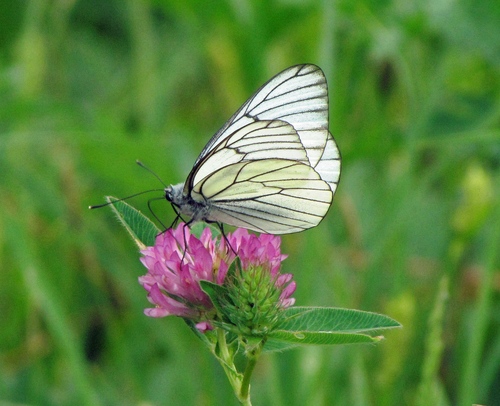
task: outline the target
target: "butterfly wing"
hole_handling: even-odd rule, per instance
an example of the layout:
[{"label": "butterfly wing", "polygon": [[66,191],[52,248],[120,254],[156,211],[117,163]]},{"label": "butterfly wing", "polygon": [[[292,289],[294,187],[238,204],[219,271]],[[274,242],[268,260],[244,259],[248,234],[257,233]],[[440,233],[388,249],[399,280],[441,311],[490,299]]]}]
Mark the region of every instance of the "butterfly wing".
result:
[{"label": "butterfly wing", "polygon": [[261,232],[276,234],[281,234],[297,232],[317,225],[326,214],[333,198],[333,193],[330,187],[310,165],[306,152],[296,131],[290,124],[280,121],[257,121],[249,124],[220,141],[189,175],[186,186],[193,200],[209,206],[208,215],[204,220],[220,222]]},{"label": "butterfly wing", "polygon": [[193,190],[195,185],[211,174],[219,171],[225,166],[243,161],[248,161],[275,158],[281,158],[308,163],[306,152],[295,129],[288,123],[276,120],[272,121],[263,120],[251,123],[237,130],[232,134],[224,138],[207,154],[195,165],[186,182],[186,194]]},{"label": "butterfly wing", "polygon": [[333,194],[328,184],[320,178],[319,174],[306,163],[281,159],[265,159],[256,161],[245,161],[227,166],[206,178],[195,187],[210,204],[210,213],[207,220],[220,222],[269,234],[284,234],[298,232],[318,225],[328,211],[332,200]]},{"label": "butterfly wing", "polygon": [[210,140],[198,158],[194,166],[200,165],[204,160],[223,140],[249,124],[264,120],[270,121],[279,120],[289,123],[295,130],[306,153],[308,163],[330,187],[331,191],[335,192],[340,176],[340,154],[332,136],[328,130],[328,91],[325,76],[319,67],[309,64],[292,66],[280,73],[267,82],[247,101],[242,106]]}]

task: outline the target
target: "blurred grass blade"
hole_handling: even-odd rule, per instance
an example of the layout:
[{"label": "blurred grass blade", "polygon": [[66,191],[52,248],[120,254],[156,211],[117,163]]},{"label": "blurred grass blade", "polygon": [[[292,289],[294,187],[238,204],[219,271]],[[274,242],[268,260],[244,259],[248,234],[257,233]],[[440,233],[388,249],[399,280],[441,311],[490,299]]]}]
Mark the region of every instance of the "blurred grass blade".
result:
[{"label": "blurred grass blade", "polygon": [[500,237],[500,206],[496,207],[494,219],[490,221],[491,226],[488,244],[484,253],[484,269],[481,287],[475,311],[475,316],[472,318],[473,324],[470,328],[470,335],[468,345],[468,350],[465,356],[464,368],[462,372],[458,404],[464,406],[472,403],[476,401],[478,396],[478,389],[480,385],[478,379],[481,369],[481,363],[488,332],[488,323],[489,319],[493,313],[493,295],[495,288],[495,278],[499,255]]},{"label": "blurred grass blade", "polygon": [[428,322],[428,330],[425,353],[423,363],[423,369],[417,397],[417,405],[423,406],[428,405],[440,405],[444,392],[439,377],[439,369],[444,346],[442,334],[443,334],[443,320],[445,311],[445,307],[448,297],[449,292],[448,285],[448,277],[444,276],[441,280],[437,294],[436,302]]},{"label": "blurred grass blade", "polygon": [[[11,253],[16,260],[21,271],[26,294],[34,305],[31,324],[35,323],[39,317],[44,322],[35,330],[32,326],[26,330],[32,334],[36,331],[38,335],[43,336],[45,327],[52,337],[51,344],[51,352],[60,351],[64,356],[64,360],[66,377],[72,384],[74,395],[79,400],[79,404],[92,406],[102,404],[99,396],[93,385],[92,376],[80,347],[80,338],[77,333],[78,329],[64,298],[64,291],[53,284],[49,274],[50,270],[44,267],[34,243],[24,231],[28,229],[21,220],[13,218],[6,224],[6,234],[11,242]],[[33,348],[27,354],[33,353]],[[28,396],[34,396],[31,392]],[[6,404],[2,400],[0,404]]]}]

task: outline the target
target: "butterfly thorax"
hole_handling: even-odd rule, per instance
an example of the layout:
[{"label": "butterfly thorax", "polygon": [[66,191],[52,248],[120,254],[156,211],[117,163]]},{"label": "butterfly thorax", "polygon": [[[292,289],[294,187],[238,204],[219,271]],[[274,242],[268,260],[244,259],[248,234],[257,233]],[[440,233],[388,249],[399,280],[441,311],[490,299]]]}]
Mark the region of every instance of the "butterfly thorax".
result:
[{"label": "butterfly thorax", "polygon": [[184,183],[173,185],[171,185],[165,188],[165,199],[177,208],[179,214],[191,217],[192,221],[206,221],[209,213],[209,205],[204,201],[200,202],[193,199],[191,196],[184,193]]}]

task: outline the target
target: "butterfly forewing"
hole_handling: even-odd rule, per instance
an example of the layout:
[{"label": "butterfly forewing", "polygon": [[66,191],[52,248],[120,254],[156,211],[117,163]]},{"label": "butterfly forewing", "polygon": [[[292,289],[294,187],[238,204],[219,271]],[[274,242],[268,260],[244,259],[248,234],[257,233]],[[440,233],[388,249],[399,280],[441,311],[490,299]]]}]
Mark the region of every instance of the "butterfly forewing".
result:
[{"label": "butterfly forewing", "polygon": [[284,158],[298,161],[307,162],[307,158],[306,153],[295,130],[290,124],[280,121],[261,121],[251,123],[225,138],[217,145],[211,151],[198,166],[196,164],[188,178],[186,186],[190,189],[200,182],[206,177],[215,173],[223,167],[243,161],[257,160],[271,158]]},{"label": "butterfly forewing", "polygon": [[301,143],[305,149],[309,165],[316,169],[321,178],[328,183],[334,193],[340,176],[340,154],[331,135],[328,130],[328,93],[326,80],[323,73],[319,67],[307,64],[294,66],[277,75],[261,87],[230,119],[212,138],[204,149],[196,162],[195,167],[203,161],[222,140],[249,124],[263,120],[279,120],[289,123],[297,132]]}]

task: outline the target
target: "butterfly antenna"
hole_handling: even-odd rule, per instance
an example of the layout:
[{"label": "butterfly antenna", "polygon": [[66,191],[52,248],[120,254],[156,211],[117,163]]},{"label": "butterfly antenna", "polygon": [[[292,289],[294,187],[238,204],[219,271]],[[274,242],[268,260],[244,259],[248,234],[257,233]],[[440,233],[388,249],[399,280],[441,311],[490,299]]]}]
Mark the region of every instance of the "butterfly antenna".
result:
[{"label": "butterfly antenna", "polygon": [[141,161],[137,160],[136,159],[136,163],[141,167],[149,172],[154,176],[166,187],[168,187],[159,176],[158,174],[157,174],[151,169],[143,164]]},{"label": "butterfly antenna", "polygon": [[89,209],[95,209],[104,207],[110,205],[114,204],[117,202],[124,201],[140,195],[152,192],[165,191],[162,189],[152,189],[150,190],[144,191],[118,199],[110,201],[106,203],[98,205],[93,205],[89,206]]}]

